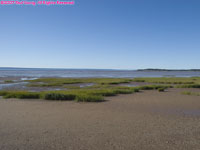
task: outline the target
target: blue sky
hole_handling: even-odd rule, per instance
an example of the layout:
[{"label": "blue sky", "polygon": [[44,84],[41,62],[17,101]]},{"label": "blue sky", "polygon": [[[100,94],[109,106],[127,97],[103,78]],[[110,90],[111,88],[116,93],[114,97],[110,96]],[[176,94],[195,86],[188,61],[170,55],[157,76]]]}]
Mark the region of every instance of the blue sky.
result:
[{"label": "blue sky", "polygon": [[0,67],[28,67],[61,68],[77,68],[118,69],[158,68],[179,69],[200,68],[200,0],[104,0],[75,0],[75,6],[0,6],[0,50],[1,54],[0,63]]}]

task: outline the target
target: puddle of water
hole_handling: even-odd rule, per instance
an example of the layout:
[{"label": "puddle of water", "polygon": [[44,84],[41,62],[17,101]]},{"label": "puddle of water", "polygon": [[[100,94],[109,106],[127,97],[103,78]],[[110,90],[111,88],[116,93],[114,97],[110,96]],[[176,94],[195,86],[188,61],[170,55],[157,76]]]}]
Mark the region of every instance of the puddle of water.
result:
[{"label": "puddle of water", "polygon": [[37,89],[29,88],[28,89],[26,88],[27,91],[32,92],[36,92],[49,91],[59,91],[64,89],[58,88],[42,88],[38,89],[37,87]]},{"label": "puddle of water", "polygon": [[25,78],[21,78],[22,81],[27,80],[35,80],[39,78],[29,78],[23,77]]},{"label": "puddle of water", "polygon": [[81,88],[86,87],[93,86],[95,84],[93,83],[82,83],[84,84],[80,84],[80,86]]},{"label": "puddle of water", "polygon": [[133,87],[137,87],[139,85],[129,84],[121,84],[120,86]]}]

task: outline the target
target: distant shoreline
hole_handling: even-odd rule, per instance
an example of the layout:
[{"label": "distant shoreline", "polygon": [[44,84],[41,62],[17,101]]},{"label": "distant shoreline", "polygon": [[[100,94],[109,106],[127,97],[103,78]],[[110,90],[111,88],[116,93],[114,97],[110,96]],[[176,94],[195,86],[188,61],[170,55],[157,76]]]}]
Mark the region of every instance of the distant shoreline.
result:
[{"label": "distant shoreline", "polygon": [[139,69],[135,71],[193,71],[194,72],[195,71],[200,72],[200,69]]},{"label": "distant shoreline", "polygon": [[193,71],[193,72],[195,71],[200,72],[200,69],[156,69],[152,68],[142,69],[99,69],[95,68],[97,69],[93,68],[31,68],[15,67],[0,67],[0,70],[95,70],[99,71],[97,70],[103,71],[101,70],[109,71],[113,71],[111,70],[116,71]]},{"label": "distant shoreline", "polygon": [[126,78],[147,77],[195,77],[199,76],[200,78],[200,69],[192,69],[188,70],[180,69],[175,70],[167,69],[148,69],[128,70],[124,70],[104,69],[67,69],[51,68],[53,69],[47,68],[4,68],[0,67],[0,77],[29,77],[33,78],[50,77],[57,77],[78,78]]}]

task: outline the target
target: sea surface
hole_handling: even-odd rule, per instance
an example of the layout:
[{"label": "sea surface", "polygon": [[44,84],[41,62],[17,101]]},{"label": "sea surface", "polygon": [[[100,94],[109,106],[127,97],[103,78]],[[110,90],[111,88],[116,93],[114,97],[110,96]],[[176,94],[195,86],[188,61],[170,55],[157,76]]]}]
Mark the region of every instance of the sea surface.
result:
[{"label": "sea surface", "polygon": [[25,81],[27,76],[27,78],[32,78],[51,77],[67,77],[78,78],[82,77],[85,78],[96,77],[115,78],[126,78],[145,77],[189,77],[200,76],[200,71],[147,71],[127,70],[113,70],[105,69],[107,70],[101,69],[35,69],[29,68],[25,69],[17,68],[0,68],[0,77],[23,77]]}]

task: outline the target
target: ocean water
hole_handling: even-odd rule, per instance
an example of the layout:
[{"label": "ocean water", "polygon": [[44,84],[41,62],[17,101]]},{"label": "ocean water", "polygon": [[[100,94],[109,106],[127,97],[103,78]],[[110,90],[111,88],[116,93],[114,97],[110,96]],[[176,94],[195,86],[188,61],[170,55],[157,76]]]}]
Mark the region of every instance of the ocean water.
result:
[{"label": "ocean water", "polygon": [[200,76],[200,71],[146,71],[126,70],[113,70],[93,69],[32,69],[8,68],[0,68],[0,77],[22,77],[26,80],[26,77],[31,78],[50,77],[68,77],[77,78],[84,77],[82,78],[93,77],[100,77],[111,78],[109,77],[116,78],[126,78],[145,77],[187,77]]}]

